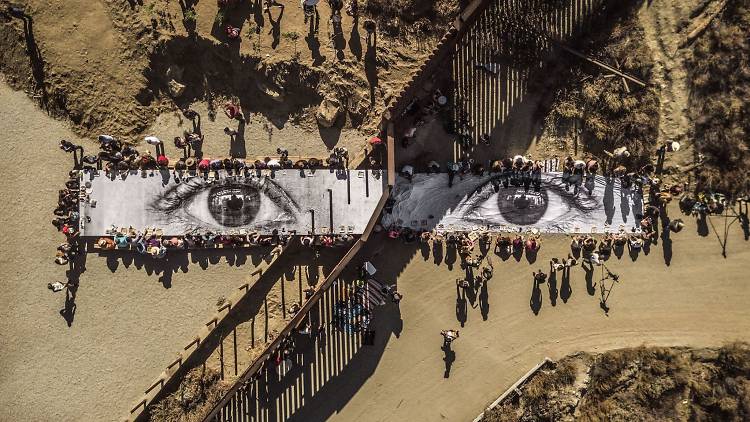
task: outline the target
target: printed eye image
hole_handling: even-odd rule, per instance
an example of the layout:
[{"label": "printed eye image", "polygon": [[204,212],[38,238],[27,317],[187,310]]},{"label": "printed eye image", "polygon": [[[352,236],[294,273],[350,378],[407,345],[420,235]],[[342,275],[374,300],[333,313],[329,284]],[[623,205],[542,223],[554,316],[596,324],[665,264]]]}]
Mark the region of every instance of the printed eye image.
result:
[{"label": "printed eye image", "polygon": [[494,177],[483,183],[459,206],[458,213],[462,218],[476,223],[505,224],[524,226],[534,224],[540,221],[567,221],[579,214],[586,215],[598,207],[597,201],[585,194],[575,195],[565,190],[563,179],[553,177],[549,179],[538,192],[531,190],[526,191],[523,187],[512,187],[505,188],[497,184],[491,183],[498,178]]},{"label": "printed eye image", "polygon": [[171,187],[152,202],[149,207],[171,221],[175,221],[193,228],[208,229],[234,228],[253,226],[261,226],[269,228],[280,228],[284,225],[295,224],[299,216],[299,207],[281,187],[267,177],[245,177],[227,178],[213,182],[197,177]]},{"label": "printed eye image", "polygon": [[[539,189],[512,186],[504,187],[500,175],[480,176],[473,175],[455,179],[452,188],[447,189],[447,176],[424,174],[415,174],[411,181],[398,179],[391,196],[396,201],[391,213],[384,216],[383,223],[409,227],[414,229],[471,230],[482,227],[505,231],[532,228],[551,233],[578,231],[604,230],[606,226],[621,227],[633,226],[636,219],[630,218],[640,205],[638,198],[626,190],[621,191],[619,183],[598,176],[591,181],[591,195],[587,188],[574,195],[572,186],[566,189],[566,182],[559,172],[543,174]],[[592,224],[591,221],[599,221],[604,224]]]}]

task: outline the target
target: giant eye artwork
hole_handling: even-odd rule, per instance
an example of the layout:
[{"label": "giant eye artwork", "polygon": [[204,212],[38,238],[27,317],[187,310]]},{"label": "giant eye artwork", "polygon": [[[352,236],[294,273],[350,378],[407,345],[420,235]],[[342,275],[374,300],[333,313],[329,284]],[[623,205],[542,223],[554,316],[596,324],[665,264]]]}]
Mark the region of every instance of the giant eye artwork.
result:
[{"label": "giant eye artwork", "polygon": [[152,202],[148,206],[162,216],[175,222],[201,229],[219,230],[226,228],[261,226],[265,228],[281,230],[285,226],[294,226],[300,216],[300,208],[282,188],[269,178],[231,176],[220,180],[210,182],[200,177],[195,177],[184,182],[173,186]]},{"label": "giant eye artwork", "polygon": [[295,232],[299,234],[316,233],[362,233],[383,194],[385,180],[380,173],[364,170],[353,170],[342,172],[298,170],[256,171],[240,175],[229,174],[223,170],[209,176],[184,174],[178,177],[171,171],[135,171],[125,176],[107,177],[101,172],[85,172],[82,181],[90,200],[81,202],[82,231],[82,236],[103,236],[113,227],[160,228],[165,235],[180,235],[196,230],[218,233],[234,233],[243,230],[264,234]]},{"label": "giant eye artwork", "polygon": [[467,176],[463,179],[455,178],[453,187],[449,188],[447,175],[419,174],[414,176],[411,182],[399,178],[391,196],[395,201],[392,213],[383,217],[384,226],[393,225],[417,229],[460,230],[487,229],[493,231],[510,231],[536,229],[542,232],[569,233],[586,233],[623,228],[628,229],[637,226],[636,218],[642,206],[640,196],[620,189],[619,182],[596,175],[591,194],[583,190],[576,195],[565,183],[560,173],[545,173],[539,190],[497,184],[497,176]]}]

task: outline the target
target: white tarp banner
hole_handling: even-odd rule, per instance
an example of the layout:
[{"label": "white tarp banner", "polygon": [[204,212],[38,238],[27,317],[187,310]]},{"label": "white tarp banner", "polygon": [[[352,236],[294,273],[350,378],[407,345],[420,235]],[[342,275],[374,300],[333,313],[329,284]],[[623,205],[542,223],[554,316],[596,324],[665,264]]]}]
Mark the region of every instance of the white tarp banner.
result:
[{"label": "white tarp banner", "polygon": [[307,234],[314,229],[317,234],[331,232],[331,220],[334,233],[362,234],[384,190],[384,173],[361,170],[336,171],[326,170],[306,170],[252,171],[248,177],[227,175],[223,170],[217,172],[214,181],[201,176],[175,179],[173,172],[163,170],[131,172],[124,178],[120,176],[110,179],[100,172],[96,175],[90,172],[83,175],[83,183],[90,182],[89,194],[92,203],[82,202],[80,206],[84,236],[103,236],[111,226],[142,229],[148,226],[161,228],[165,235],[182,235],[193,229],[210,230],[216,233],[229,233],[243,230],[269,234],[275,230],[281,233],[295,231],[299,234]]},{"label": "white tarp banner", "polygon": [[382,222],[385,227],[400,226],[418,230],[465,231],[484,229],[496,232],[524,231],[533,229],[549,233],[598,233],[636,227],[643,212],[642,194],[620,189],[619,180],[596,176],[586,181],[575,195],[573,185],[568,190],[560,172],[542,173],[541,187],[537,193],[532,186],[526,191],[523,186],[517,187],[498,184],[498,175],[455,177],[453,186],[448,188],[448,174],[415,174],[411,181],[399,177],[391,194],[395,202],[392,212],[384,214]]}]

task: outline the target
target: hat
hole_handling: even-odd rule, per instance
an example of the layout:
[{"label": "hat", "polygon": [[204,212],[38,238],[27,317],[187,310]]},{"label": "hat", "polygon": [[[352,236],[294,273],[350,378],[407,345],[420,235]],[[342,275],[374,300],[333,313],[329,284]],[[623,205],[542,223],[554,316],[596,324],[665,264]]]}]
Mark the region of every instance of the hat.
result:
[{"label": "hat", "polygon": [[672,142],[671,143],[671,147],[672,151],[676,151],[675,152],[680,150],[680,146],[681,146],[679,142],[675,141],[674,141]]},{"label": "hat", "polygon": [[383,143],[383,141],[381,138],[377,137],[372,137],[368,142],[372,145],[379,145]]},{"label": "hat", "polygon": [[189,168],[194,168],[196,164],[196,162],[195,158],[191,157],[190,157],[185,160],[185,165]]},{"label": "hat", "polygon": [[157,163],[161,166],[167,166],[169,163],[169,159],[164,155],[159,155],[157,159]]}]

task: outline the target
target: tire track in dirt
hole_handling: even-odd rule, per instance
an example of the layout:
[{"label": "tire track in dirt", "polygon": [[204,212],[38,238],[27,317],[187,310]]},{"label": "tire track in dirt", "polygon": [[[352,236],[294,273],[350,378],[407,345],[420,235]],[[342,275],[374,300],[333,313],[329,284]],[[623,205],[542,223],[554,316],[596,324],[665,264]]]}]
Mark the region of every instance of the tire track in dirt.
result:
[{"label": "tire track in dirt", "polygon": [[677,49],[684,36],[679,32],[681,23],[688,19],[691,11],[697,2],[688,0],[662,0],[658,2],[645,2],[639,14],[641,23],[645,33],[645,42],[652,51],[654,62],[654,81],[660,92],[660,112],[661,118],[659,132],[658,145],[669,139],[684,141],[689,129],[688,109],[689,89],[687,83],[687,71],[685,64],[687,50]]}]

